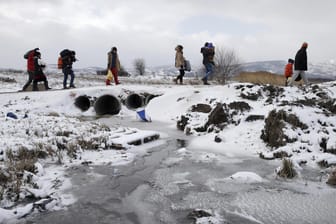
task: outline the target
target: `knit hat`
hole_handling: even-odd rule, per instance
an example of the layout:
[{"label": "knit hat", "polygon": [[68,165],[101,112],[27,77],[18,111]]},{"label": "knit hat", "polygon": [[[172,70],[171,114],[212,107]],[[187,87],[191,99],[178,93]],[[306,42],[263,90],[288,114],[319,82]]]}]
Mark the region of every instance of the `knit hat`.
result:
[{"label": "knit hat", "polygon": [[306,42],[305,41],[302,45],[302,48],[307,48],[308,47],[308,43]]}]

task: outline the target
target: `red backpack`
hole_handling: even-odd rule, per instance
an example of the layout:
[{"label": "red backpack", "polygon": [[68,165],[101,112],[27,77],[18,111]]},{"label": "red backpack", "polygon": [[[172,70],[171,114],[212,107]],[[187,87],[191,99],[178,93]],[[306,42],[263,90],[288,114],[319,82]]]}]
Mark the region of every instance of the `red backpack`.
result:
[{"label": "red backpack", "polygon": [[61,56],[58,57],[58,61],[57,65],[58,69],[62,69],[63,67],[63,61]]}]

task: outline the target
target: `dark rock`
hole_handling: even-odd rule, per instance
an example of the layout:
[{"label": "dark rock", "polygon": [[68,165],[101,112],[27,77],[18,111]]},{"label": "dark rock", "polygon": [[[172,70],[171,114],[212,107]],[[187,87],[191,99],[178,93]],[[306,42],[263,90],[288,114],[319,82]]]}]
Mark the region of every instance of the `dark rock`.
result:
[{"label": "dark rock", "polygon": [[222,141],[222,139],[220,137],[216,136],[215,137],[214,141],[217,143],[223,142]]},{"label": "dark rock", "polygon": [[336,103],[334,98],[333,100],[331,100],[320,102],[318,104],[319,106],[327,110],[333,114],[336,114]]},{"label": "dark rock", "polygon": [[214,109],[213,109],[209,115],[208,121],[206,125],[207,127],[212,124],[220,124],[226,122],[228,122],[228,116],[225,112],[223,108],[223,104],[218,103]]},{"label": "dark rock", "polygon": [[243,112],[243,111],[247,111],[251,110],[251,108],[249,104],[245,102],[241,101],[242,102],[233,102],[228,105],[229,108],[235,110]]},{"label": "dark rock", "polygon": [[197,112],[206,113],[210,113],[212,109],[210,105],[206,104],[196,104],[198,105],[193,105],[191,109],[191,112]]},{"label": "dark rock", "polygon": [[325,153],[327,149],[327,139],[326,138],[322,138],[320,143],[320,147],[322,148]]},{"label": "dark rock", "polygon": [[258,120],[264,120],[265,118],[265,116],[263,115],[249,115],[245,120],[246,122],[250,122]]},{"label": "dark rock", "polygon": [[184,131],[185,128],[188,123],[189,120],[190,119],[185,116],[183,114],[180,119],[180,120],[177,121],[177,129],[182,130],[180,131]]},{"label": "dark rock", "polygon": [[336,169],[334,169],[331,173],[326,183],[333,186],[336,186]]},{"label": "dark rock", "polygon": [[257,101],[261,96],[260,92],[256,93],[250,93],[246,94],[242,93],[240,95],[241,98],[250,100],[255,101]]},{"label": "dark rock", "polygon": [[209,217],[213,216],[209,213],[203,210],[194,210],[190,212],[187,216],[187,218],[191,219],[195,222],[194,223],[198,220],[197,219],[205,217]]}]

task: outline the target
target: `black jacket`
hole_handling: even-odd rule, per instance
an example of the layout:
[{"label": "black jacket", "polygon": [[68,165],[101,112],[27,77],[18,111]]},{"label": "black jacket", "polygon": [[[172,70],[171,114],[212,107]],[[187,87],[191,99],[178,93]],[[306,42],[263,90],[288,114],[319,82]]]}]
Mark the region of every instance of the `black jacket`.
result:
[{"label": "black jacket", "polygon": [[215,51],[214,53],[214,48],[202,47],[200,52],[203,54],[203,63],[204,65],[209,64],[209,63],[214,64],[214,57]]},{"label": "black jacket", "polygon": [[307,57],[306,48],[301,48],[297,53],[295,57],[295,62],[294,66],[295,70],[307,71],[308,70],[307,61]]}]

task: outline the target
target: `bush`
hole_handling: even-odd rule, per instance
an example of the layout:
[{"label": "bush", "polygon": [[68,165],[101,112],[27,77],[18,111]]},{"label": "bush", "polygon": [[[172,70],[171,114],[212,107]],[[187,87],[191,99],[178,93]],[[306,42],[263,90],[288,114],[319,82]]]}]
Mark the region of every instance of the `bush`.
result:
[{"label": "bush", "polygon": [[289,159],[283,159],[282,162],[282,166],[278,172],[277,173],[278,176],[285,178],[294,178],[297,174],[296,169],[295,171],[294,166],[291,160]]}]

